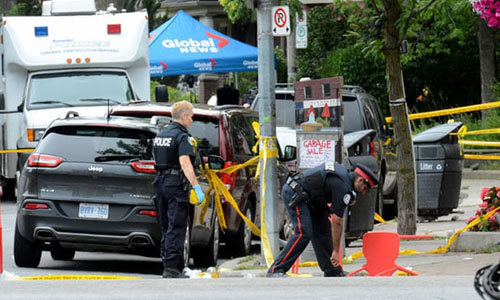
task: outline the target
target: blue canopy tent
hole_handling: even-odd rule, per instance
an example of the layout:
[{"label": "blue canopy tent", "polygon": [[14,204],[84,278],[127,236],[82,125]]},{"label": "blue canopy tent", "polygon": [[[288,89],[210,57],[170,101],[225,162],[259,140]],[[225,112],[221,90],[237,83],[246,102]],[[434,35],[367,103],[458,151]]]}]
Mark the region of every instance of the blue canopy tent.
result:
[{"label": "blue canopy tent", "polygon": [[257,71],[258,63],[258,51],[256,47],[240,42],[220,33],[198,21],[180,9],[175,16],[149,34],[150,77],[158,77],[185,74],[238,72]]}]

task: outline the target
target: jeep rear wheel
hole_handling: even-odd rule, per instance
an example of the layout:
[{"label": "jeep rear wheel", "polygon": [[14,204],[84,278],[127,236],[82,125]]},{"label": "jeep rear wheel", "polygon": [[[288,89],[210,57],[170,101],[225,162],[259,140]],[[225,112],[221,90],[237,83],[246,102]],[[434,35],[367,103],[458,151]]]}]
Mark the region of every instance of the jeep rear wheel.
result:
[{"label": "jeep rear wheel", "polygon": [[20,233],[16,223],[14,241],[14,259],[17,266],[20,267],[36,268],[39,264],[41,259],[41,247],[36,242],[32,242],[24,238]]}]

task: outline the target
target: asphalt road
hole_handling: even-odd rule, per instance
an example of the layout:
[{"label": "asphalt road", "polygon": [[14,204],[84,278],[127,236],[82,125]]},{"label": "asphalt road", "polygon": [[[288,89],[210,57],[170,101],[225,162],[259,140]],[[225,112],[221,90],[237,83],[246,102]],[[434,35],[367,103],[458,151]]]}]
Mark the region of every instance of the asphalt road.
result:
[{"label": "asphalt road", "polygon": [[86,280],[20,281],[0,281],[0,299],[120,299],[276,299],[369,299],[373,300],[382,299],[480,299],[472,285],[473,277],[463,276],[441,276],[439,277],[379,277],[325,278],[321,277],[305,278],[286,278],[282,279],[270,278],[234,278],[181,280],[177,279],[164,280],[160,279],[128,280]]}]

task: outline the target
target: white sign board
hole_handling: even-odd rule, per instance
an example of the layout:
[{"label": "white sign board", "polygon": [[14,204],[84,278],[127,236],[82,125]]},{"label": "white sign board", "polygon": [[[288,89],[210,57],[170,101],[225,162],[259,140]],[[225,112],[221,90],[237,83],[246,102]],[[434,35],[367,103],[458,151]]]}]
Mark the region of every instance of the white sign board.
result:
[{"label": "white sign board", "polygon": [[302,10],[302,18],[300,18],[298,13],[297,12],[296,19],[295,35],[296,39],[296,48],[299,49],[303,49],[307,48],[307,14],[306,10]]},{"label": "white sign board", "polygon": [[276,6],[272,8],[272,32],[273,36],[289,36],[291,31],[289,9],[288,6]]},{"label": "white sign board", "polygon": [[300,165],[299,166],[300,169],[312,168],[321,164],[327,161],[335,161],[335,146],[336,142],[334,140],[314,139],[300,139],[300,144],[298,148],[300,149],[299,158]]}]

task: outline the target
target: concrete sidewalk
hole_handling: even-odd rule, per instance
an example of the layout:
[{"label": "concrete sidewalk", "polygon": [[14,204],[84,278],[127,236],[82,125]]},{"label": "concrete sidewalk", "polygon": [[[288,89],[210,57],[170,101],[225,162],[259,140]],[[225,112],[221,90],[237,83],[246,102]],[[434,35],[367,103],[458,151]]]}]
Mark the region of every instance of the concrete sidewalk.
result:
[{"label": "concrete sidewalk", "polygon": [[[473,215],[477,207],[481,203],[480,194],[483,187],[500,186],[500,171],[473,171],[469,169],[464,169],[460,195],[461,203],[454,213],[441,217],[434,221],[417,223],[417,235],[435,235],[433,240],[401,240],[400,250],[414,250],[420,252],[431,251],[447,245],[449,236],[466,225],[466,220]],[[488,253],[497,249],[491,247],[473,252],[447,252],[443,254],[427,254],[399,255],[396,263],[402,267],[409,268],[423,276],[437,276],[474,275],[479,268],[491,264],[498,263],[500,259],[500,252]],[[262,266],[261,258],[258,254],[250,257],[237,258],[226,262],[221,265],[221,277],[263,277],[266,273],[266,268]],[[373,232],[397,232],[397,223],[393,221],[386,224],[375,224]],[[344,265],[344,271],[351,272],[360,268],[367,262],[364,258],[359,258],[350,263]],[[346,257],[356,252],[362,252],[362,240],[353,241],[346,249]],[[311,274],[313,276],[322,276],[321,270],[317,267],[300,267],[299,273]],[[499,239],[495,242],[500,242],[500,232]]]}]

